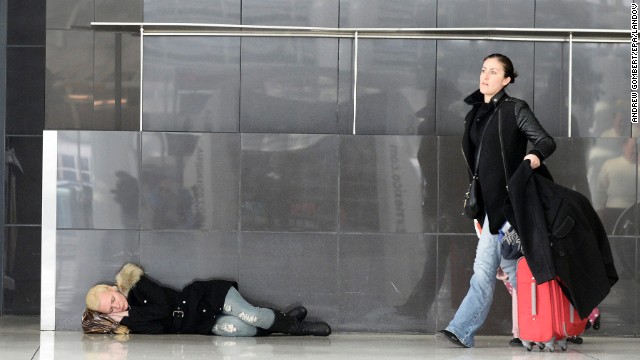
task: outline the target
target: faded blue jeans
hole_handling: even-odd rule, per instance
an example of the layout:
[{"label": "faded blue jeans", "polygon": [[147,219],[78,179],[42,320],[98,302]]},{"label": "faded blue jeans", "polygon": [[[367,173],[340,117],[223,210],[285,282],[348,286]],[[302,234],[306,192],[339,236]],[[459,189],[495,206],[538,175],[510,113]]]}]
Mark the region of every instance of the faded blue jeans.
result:
[{"label": "faded blue jeans", "polygon": [[[481,235],[478,242],[473,268],[474,273],[470,281],[470,287],[454,317],[446,329],[456,335],[462,344],[472,348],[475,344],[474,337],[476,332],[484,323],[488,315],[491,305],[495,288],[497,268],[501,266],[504,272],[508,274],[509,280],[514,288],[516,287],[516,260],[503,260],[500,250],[500,245],[497,241],[498,235],[489,233],[489,218],[485,217]],[[452,284],[456,286],[460,284]]]},{"label": "faded blue jeans", "polygon": [[258,335],[258,328],[263,329],[267,329],[273,325],[275,319],[275,315],[272,309],[255,307],[247,302],[234,287],[231,287],[228,292],[225,298],[222,315],[218,316],[212,330],[213,334],[221,336],[234,337],[249,337]]}]

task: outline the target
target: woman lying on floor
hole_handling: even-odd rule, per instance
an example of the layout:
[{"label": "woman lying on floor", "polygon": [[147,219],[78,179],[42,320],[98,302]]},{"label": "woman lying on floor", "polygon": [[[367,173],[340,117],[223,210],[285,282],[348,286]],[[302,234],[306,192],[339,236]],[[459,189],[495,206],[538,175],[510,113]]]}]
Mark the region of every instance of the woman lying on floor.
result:
[{"label": "woman lying on floor", "polygon": [[96,285],[89,290],[86,296],[86,309],[82,318],[82,328],[87,333],[125,333],[166,334],[177,333],[245,337],[267,335],[273,333],[296,335],[328,336],[331,332],[329,325],[323,322],[311,322],[303,321],[308,311],[303,307],[297,307],[286,313],[272,309],[255,307],[245,301],[237,290],[237,283],[232,281],[218,280],[194,281],[179,291],[161,285],[150,279],[138,265],[129,263],[124,265],[115,277],[115,286],[107,285]]}]

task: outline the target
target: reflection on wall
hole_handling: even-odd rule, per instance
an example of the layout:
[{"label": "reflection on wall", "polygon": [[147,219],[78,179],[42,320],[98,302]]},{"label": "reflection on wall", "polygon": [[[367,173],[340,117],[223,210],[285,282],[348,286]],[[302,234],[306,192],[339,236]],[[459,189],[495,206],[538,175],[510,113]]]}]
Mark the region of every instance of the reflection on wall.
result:
[{"label": "reflection on wall", "polygon": [[332,232],[337,230],[338,171],[337,136],[318,135],[254,134],[244,134],[242,140],[242,181],[241,185],[242,217],[241,225],[243,230],[310,231],[328,231]]},{"label": "reflection on wall", "polygon": [[139,134],[118,132],[72,132],[60,132],[58,142],[57,201],[58,213],[57,220],[58,228],[89,228],[134,229],[138,228],[138,191],[137,186],[138,170]]}]

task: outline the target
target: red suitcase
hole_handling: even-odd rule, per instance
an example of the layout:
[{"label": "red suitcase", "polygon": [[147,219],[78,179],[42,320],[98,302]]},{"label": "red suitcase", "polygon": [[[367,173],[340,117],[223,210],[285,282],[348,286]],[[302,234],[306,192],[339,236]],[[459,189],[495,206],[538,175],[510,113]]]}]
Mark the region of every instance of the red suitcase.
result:
[{"label": "red suitcase", "polygon": [[567,349],[566,338],[580,335],[584,332],[588,319],[581,319],[561,289],[557,281],[552,280],[539,285],[536,282],[524,257],[518,259],[517,270],[517,294],[519,334],[524,346],[530,351],[535,342],[542,350],[546,347],[551,351],[555,350],[554,344],[557,343],[563,351]]}]

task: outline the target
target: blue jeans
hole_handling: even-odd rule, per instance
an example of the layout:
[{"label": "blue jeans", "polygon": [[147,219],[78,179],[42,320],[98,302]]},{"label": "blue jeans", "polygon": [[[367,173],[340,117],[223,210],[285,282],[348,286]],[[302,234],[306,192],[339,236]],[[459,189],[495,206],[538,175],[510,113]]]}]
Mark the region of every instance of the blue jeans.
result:
[{"label": "blue jeans", "polygon": [[255,307],[247,302],[234,287],[231,287],[225,298],[222,315],[218,316],[212,330],[213,334],[221,336],[236,337],[248,337],[255,336],[258,332],[258,328],[267,329],[273,325],[275,319],[275,315],[272,309]]},{"label": "blue jeans", "polygon": [[453,319],[445,329],[456,335],[462,344],[468,347],[475,346],[474,338],[475,334],[485,321],[489,312],[495,288],[497,270],[500,265],[509,276],[509,280],[514,288],[516,283],[516,261],[503,259],[500,252],[500,245],[497,241],[498,235],[491,234],[489,230],[489,220],[485,217],[481,235],[478,243],[473,267],[474,273],[470,281],[470,288],[457,311]]}]

